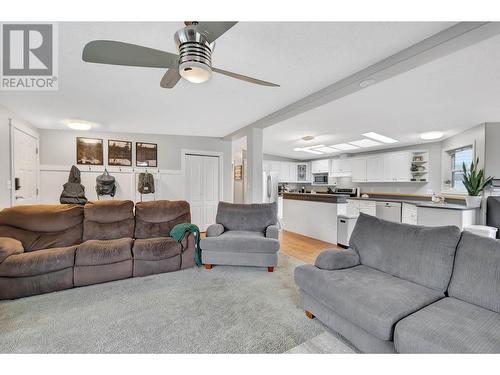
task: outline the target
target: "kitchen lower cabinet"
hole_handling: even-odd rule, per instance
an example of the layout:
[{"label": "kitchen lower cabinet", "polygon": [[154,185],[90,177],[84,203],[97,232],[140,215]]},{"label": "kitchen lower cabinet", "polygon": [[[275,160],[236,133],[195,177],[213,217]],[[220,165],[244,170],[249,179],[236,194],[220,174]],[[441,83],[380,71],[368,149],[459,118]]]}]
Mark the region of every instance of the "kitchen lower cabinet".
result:
[{"label": "kitchen lower cabinet", "polygon": [[454,225],[458,227],[462,230],[467,226],[476,224],[477,216],[477,209],[461,210],[426,207],[417,207],[417,221],[418,225],[431,226],[437,226]]},{"label": "kitchen lower cabinet", "polygon": [[402,223],[416,225],[418,224],[417,207],[416,205],[407,203],[403,203],[402,206]]},{"label": "kitchen lower cabinet", "polygon": [[374,201],[364,201],[360,200],[348,199],[347,202],[347,214],[351,216],[352,215],[356,216],[360,213],[362,213],[373,216],[376,216],[376,202]]}]

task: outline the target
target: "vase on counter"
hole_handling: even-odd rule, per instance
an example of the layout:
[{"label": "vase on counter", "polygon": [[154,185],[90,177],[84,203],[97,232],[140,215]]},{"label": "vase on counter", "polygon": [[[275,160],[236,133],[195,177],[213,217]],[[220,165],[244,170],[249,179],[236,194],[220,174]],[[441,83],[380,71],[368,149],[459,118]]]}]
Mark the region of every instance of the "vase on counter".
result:
[{"label": "vase on counter", "polygon": [[482,196],[478,195],[480,196],[466,196],[465,198],[467,207],[471,207],[475,208],[476,207],[480,207],[482,199]]}]

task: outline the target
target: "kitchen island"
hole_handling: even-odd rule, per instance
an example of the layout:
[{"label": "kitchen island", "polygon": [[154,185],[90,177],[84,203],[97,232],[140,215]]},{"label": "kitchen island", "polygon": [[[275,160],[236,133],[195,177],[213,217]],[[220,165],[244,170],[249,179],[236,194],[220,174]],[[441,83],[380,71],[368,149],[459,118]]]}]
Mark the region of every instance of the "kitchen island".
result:
[{"label": "kitchen island", "polygon": [[307,193],[283,193],[283,219],[284,229],[286,230],[334,244],[337,244],[337,217],[342,214],[346,214],[347,208],[347,201],[348,195],[332,194],[323,194],[319,193],[315,194]]}]

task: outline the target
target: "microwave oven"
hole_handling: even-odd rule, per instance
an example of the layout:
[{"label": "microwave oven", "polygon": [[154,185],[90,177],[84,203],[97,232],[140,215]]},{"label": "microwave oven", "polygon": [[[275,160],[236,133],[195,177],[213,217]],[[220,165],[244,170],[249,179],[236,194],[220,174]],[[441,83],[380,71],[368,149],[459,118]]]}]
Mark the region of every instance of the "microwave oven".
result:
[{"label": "microwave oven", "polygon": [[318,185],[328,185],[328,173],[319,173],[313,175],[313,184]]}]

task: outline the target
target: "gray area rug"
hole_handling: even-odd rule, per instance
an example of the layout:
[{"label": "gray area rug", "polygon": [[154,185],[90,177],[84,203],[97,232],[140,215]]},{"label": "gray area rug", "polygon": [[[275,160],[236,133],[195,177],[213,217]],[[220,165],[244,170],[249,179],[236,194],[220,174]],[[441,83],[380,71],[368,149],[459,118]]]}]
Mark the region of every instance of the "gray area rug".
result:
[{"label": "gray area rug", "polygon": [[219,266],[209,270],[195,268],[176,272],[123,280],[10,301],[0,301],[0,353],[283,353],[321,334],[325,329],[317,319],[309,320],[298,306],[298,291],[293,280],[293,269],[301,262],[282,254],[274,273],[269,273],[263,268]]}]

